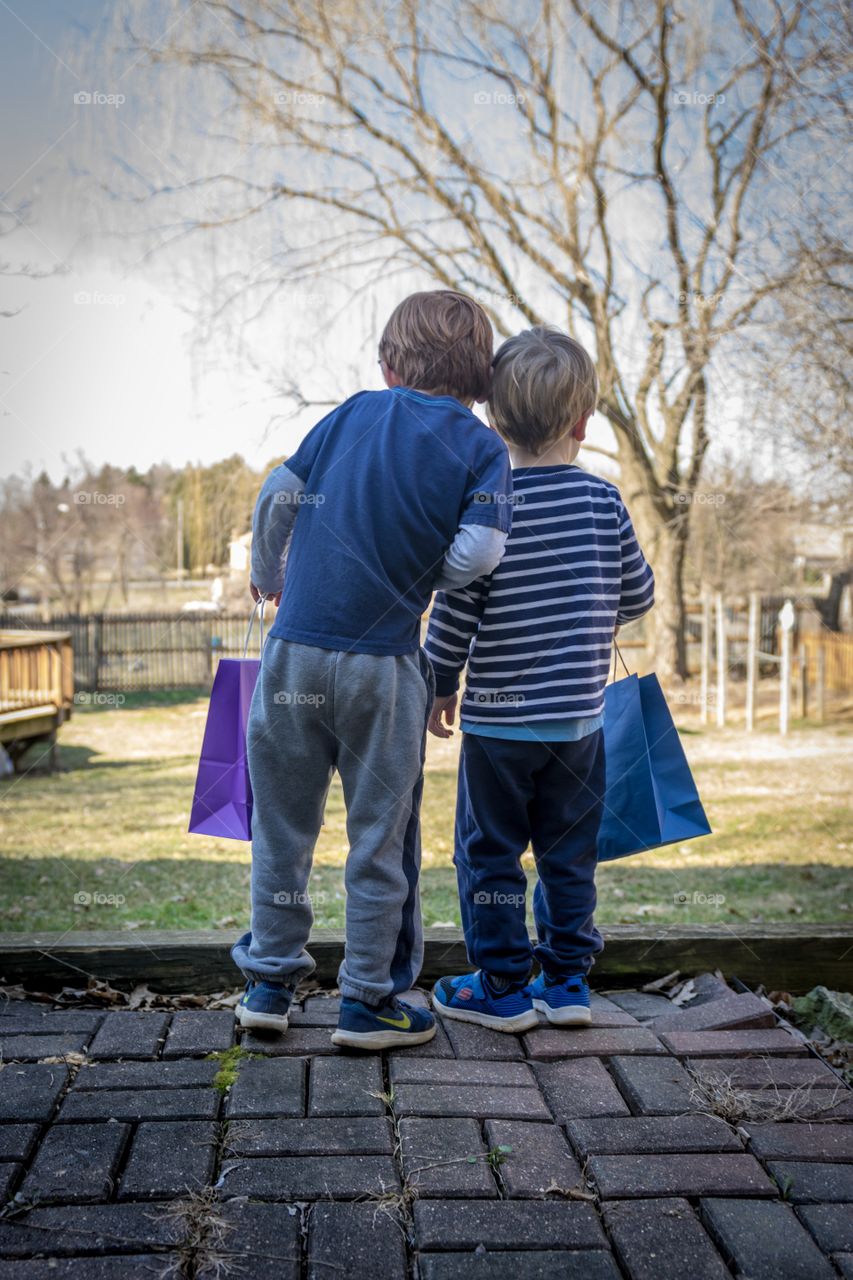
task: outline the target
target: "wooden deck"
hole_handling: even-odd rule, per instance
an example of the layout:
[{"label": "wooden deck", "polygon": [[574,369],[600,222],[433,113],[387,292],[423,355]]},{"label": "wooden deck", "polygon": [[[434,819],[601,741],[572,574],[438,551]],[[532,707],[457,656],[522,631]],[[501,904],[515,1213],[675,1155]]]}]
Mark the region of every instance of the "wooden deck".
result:
[{"label": "wooden deck", "polygon": [[49,768],[55,768],[56,737],[59,727],[71,716],[74,692],[73,656],[70,632],[39,632],[0,630],[0,742],[8,753],[16,769],[27,751],[39,744],[47,746]]}]

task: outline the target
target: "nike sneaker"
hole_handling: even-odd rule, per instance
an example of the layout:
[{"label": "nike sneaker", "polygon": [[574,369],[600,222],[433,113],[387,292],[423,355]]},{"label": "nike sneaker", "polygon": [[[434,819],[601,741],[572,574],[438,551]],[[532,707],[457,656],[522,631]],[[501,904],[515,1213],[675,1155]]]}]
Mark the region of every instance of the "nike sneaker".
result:
[{"label": "nike sneaker", "polygon": [[393,997],[381,1005],[373,1006],[345,996],[341,1001],[338,1025],[331,1038],[334,1045],[369,1050],[415,1046],[431,1040],[436,1032],[435,1019],[429,1011],[409,1005]]}]

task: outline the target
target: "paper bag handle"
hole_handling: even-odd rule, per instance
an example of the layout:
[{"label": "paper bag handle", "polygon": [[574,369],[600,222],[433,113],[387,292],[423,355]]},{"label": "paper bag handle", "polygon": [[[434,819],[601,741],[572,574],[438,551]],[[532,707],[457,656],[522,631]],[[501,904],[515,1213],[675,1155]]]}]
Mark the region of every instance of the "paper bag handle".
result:
[{"label": "paper bag handle", "polygon": [[614,635],[613,646],[613,667],[611,676],[611,680],[615,682],[617,669],[617,656],[623,667],[626,675],[631,675]]},{"label": "paper bag handle", "polygon": [[259,618],[259,653],[262,654],[264,646],[264,607],[266,603],[266,598],[261,595],[255,603],[250,619],[243,650],[243,658],[247,658],[247,653],[256,616]]}]

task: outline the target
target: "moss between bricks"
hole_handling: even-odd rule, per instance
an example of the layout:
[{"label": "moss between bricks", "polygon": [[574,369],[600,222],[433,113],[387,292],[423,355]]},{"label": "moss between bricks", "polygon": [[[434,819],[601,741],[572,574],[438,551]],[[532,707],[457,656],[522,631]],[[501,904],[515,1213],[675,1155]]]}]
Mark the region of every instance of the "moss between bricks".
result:
[{"label": "moss between bricks", "polygon": [[253,1054],[236,1044],[227,1050],[213,1052],[205,1056],[207,1060],[219,1061],[220,1066],[212,1082],[212,1087],[223,1094],[232,1087],[237,1080],[241,1063],[246,1060],[263,1055]]}]

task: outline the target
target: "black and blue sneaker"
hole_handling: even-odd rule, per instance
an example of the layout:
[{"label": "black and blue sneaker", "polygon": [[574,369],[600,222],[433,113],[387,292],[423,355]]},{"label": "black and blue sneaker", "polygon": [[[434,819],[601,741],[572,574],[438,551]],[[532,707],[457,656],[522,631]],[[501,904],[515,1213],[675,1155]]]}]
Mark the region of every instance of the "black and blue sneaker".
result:
[{"label": "black and blue sneaker", "polygon": [[591,1020],[590,1001],[590,991],[587,979],[584,973],[570,976],[550,975],[543,970],[531,986],[532,1001],[534,1008],[545,1014],[549,1023],[560,1026],[578,1026],[589,1025]]},{"label": "black and blue sneaker", "polygon": [[352,998],[342,997],[338,1025],[331,1038],[334,1045],[367,1050],[379,1050],[389,1048],[403,1048],[429,1042],[436,1034],[435,1018],[428,1010],[412,1006],[393,997],[377,1007]]},{"label": "black and blue sneaker", "polygon": [[481,970],[473,974],[442,978],[436,983],[432,993],[433,1007],[444,1016],[456,1020],[475,1023],[496,1030],[511,1033],[525,1031],[537,1025],[538,1018],[531,999],[530,989],[526,982],[506,983],[502,980],[492,978]]},{"label": "black and blue sneaker", "polygon": [[247,983],[244,993],[235,1010],[236,1019],[245,1029],[256,1029],[282,1032],[287,1029],[289,1010],[293,1000],[294,988],[285,984],[266,981],[255,981],[250,979]]}]

